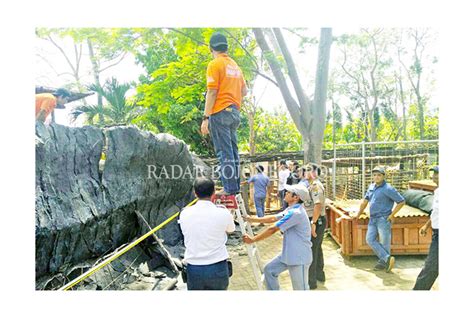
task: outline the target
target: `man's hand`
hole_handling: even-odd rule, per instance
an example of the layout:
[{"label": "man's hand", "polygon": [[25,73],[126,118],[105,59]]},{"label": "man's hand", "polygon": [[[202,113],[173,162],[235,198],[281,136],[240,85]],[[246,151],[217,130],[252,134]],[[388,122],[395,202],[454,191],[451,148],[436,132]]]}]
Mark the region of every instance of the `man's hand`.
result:
[{"label": "man's hand", "polygon": [[207,119],[208,120],[203,120],[201,126],[201,131],[202,135],[206,135],[209,134],[208,126],[209,120]]},{"label": "man's hand", "polygon": [[359,217],[359,213],[350,213],[349,216],[351,219],[358,219]]},{"label": "man's hand", "polygon": [[316,224],[311,224],[311,233],[314,238],[318,237],[317,236],[316,229]]},{"label": "man's hand", "polygon": [[246,234],[242,236],[244,237],[242,238],[244,243],[249,244],[255,243],[253,242],[255,241]]},{"label": "man's hand", "polygon": [[419,232],[420,236],[425,237],[427,233],[427,228],[426,224],[420,228]]}]

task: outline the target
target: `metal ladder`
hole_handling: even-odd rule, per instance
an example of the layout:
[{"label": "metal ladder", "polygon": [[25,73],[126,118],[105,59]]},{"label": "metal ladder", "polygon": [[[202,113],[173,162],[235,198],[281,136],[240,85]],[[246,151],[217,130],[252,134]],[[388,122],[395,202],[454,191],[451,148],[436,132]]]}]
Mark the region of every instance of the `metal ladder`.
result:
[{"label": "metal ladder", "polygon": [[[235,211],[235,215],[240,226],[241,231],[242,235],[248,234],[249,236],[253,237],[254,235],[250,222],[246,222],[243,218],[248,216],[241,194],[238,194],[234,196],[229,196],[222,199],[217,198],[215,203],[224,205],[229,209]],[[257,286],[258,290],[264,290],[263,277],[263,266],[259,252],[256,243],[248,244],[244,243],[246,246],[249,259]]]}]

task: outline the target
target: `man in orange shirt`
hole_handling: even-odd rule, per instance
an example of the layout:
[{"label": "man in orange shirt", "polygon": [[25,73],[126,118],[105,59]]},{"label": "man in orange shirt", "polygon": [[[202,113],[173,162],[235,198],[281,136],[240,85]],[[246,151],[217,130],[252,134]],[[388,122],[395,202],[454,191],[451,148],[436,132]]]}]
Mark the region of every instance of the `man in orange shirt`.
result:
[{"label": "man in orange shirt", "polygon": [[52,93],[46,93],[36,94],[36,106],[35,113],[36,119],[44,123],[48,115],[52,113],[55,108],[61,109],[65,108],[64,105],[67,101],[67,98],[70,97],[70,93],[66,90],[60,87],[56,92]]},{"label": "man in orange shirt", "polygon": [[236,62],[227,55],[228,44],[225,36],[219,33],[215,33],[211,36],[209,46],[214,59],[209,63],[207,70],[207,90],[205,108],[203,121],[201,127],[201,131],[204,136],[210,132],[214,148],[220,163],[220,178],[224,187],[223,191],[215,194],[226,195],[240,193],[240,176],[239,157],[237,143],[237,129],[240,124],[240,109],[242,98],[246,95],[247,91],[242,72]]}]

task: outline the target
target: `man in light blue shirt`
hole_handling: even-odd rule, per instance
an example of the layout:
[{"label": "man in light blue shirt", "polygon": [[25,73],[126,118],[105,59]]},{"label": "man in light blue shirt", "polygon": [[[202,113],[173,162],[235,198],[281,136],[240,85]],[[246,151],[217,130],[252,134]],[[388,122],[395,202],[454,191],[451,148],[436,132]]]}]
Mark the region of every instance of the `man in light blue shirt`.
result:
[{"label": "man in light blue shirt", "polygon": [[248,181],[249,184],[254,182],[254,200],[258,218],[264,216],[264,207],[266,198],[267,190],[268,185],[270,180],[264,173],[264,167],[260,165],[256,166],[257,174],[251,177]]},{"label": "man in light blue shirt", "polygon": [[[380,270],[385,269],[386,272],[390,272],[393,267],[396,259],[390,255],[391,235],[392,224],[396,214],[403,206],[405,201],[398,191],[385,181],[385,169],[381,167],[377,167],[372,170],[374,183],[370,185],[362,202],[358,213],[351,218],[358,218],[363,212],[370,201],[370,218],[367,230],[366,239],[367,243],[372,249],[379,259],[378,263],[375,265],[374,270]],[[395,208],[391,211],[395,202],[396,204]]]},{"label": "man in light blue shirt", "polygon": [[289,205],[287,209],[276,215],[261,218],[257,217],[246,217],[247,222],[275,223],[251,239],[248,235],[243,235],[243,242],[250,244],[264,239],[279,231],[283,232],[283,246],[282,253],[265,265],[264,274],[266,286],[268,290],[279,290],[278,275],[288,269],[292,285],[294,290],[309,290],[308,279],[309,268],[312,262],[311,239],[311,226],[302,202],[310,199],[308,189],[302,184],[295,185],[285,185],[286,194],[285,199]]}]

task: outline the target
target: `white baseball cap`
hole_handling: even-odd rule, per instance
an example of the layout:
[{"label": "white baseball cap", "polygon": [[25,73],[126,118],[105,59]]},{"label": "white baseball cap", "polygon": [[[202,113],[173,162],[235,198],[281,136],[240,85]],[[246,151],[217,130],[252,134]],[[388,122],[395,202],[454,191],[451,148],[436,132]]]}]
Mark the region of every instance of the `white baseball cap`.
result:
[{"label": "white baseball cap", "polygon": [[302,184],[290,185],[286,184],[283,188],[289,192],[294,193],[300,197],[302,201],[306,201],[310,199],[309,192],[306,186]]}]

